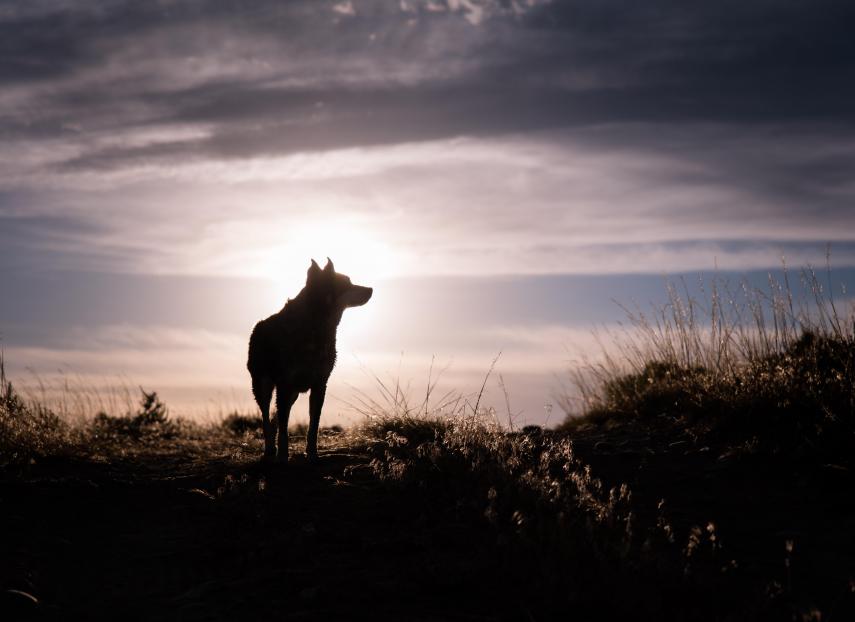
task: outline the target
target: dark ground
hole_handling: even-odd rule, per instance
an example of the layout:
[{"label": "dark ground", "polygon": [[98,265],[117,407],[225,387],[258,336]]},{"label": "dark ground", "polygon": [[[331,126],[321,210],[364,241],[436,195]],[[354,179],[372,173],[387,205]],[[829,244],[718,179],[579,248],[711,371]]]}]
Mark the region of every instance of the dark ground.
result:
[{"label": "dark ground", "polygon": [[22,596],[7,596],[7,605],[49,619],[199,620],[274,619],[356,619],[368,614],[378,619],[469,620],[521,617],[525,609],[502,587],[502,578],[491,571],[488,533],[472,524],[460,522],[413,491],[389,488],[371,477],[367,456],[326,450],[316,467],[296,458],[285,468],[229,459],[200,460],[197,455],[151,451],[113,463],[45,461],[14,475],[7,474],[0,486],[5,584],[36,595],[42,604],[34,609]]},{"label": "dark ground", "polygon": [[[694,524],[702,528],[704,541],[708,539],[706,525],[714,524],[720,567],[735,573],[745,589],[759,589],[780,602],[763,614],[775,619],[855,620],[855,477],[850,460],[845,464],[827,463],[809,455],[801,456],[754,447],[724,448],[699,442],[689,433],[668,434],[630,425],[621,430],[583,434],[574,441],[577,450],[604,481],[625,481],[633,492],[633,505],[640,512],[650,512],[660,499],[665,499],[665,512],[677,535],[689,532]],[[751,598],[746,592],[735,596]],[[738,601],[731,606],[738,613]]]},{"label": "dark ground", "polygon": [[[508,546],[484,518],[482,504],[427,494],[424,488],[378,481],[370,465],[371,453],[363,448],[327,442],[319,464],[312,467],[296,456],[286,468],[259,464],[253,447],[242,447],[238,441],[215,440],[190,442],[175,441],[101,457],[44,459],[0,472],[0,542],[2,587],[34,595],[38,605],[19,592],[5,592],[1,619],[229,620],[248,619],[305,620],[500,620],[607,619],[626,610],[620,603],[603,600],[607,587],[588,597],[519,583],[527,571],[523,565],[508,574]],[[762,614],[765,619],[810,619],[811,611],[822,611],[821,621],[855,620],[855,478],[848,465],[822,464],[748,452],[727,454],[695,443],[691,437],[628,430],[578,432],[575,450],[607,484],[629,483],[640,524],[654,522],[659,499],[681,549],[693,525],[703,528],[703,547],[709,544],[706,524],[714,523],[717,549],[703,571],[734,577],[741,588],[722,591],[720,612],[700,612],[700,618],[751,619],[742,602],[755,603],[764,592],[775,603]],[[658,607],[667,613],[676,586],[663,584]],[[634,619],[652,619],[652,611],[635,611]],[[708,581],[709,590],[719,589],[718,574]],[[528,555],[517,564],[533,563]]]}]

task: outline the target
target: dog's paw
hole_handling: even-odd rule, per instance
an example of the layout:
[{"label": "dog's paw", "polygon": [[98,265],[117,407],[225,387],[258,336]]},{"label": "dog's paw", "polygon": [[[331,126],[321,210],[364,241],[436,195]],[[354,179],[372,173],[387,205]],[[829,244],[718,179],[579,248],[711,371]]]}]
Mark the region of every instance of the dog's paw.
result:
[{"label": "dog's paw", "polygon": [[319,458],[317,453],[316,452],[308,453],[308,452],[305,454],[306,460],[309,464],[316,464],[319,462]]}]

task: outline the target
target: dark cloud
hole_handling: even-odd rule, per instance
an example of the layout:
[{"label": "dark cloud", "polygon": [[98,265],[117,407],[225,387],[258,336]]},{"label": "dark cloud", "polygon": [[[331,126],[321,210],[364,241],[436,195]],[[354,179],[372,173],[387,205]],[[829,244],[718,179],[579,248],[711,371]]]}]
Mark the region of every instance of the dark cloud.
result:
[{"label": "dark cloud", "polygon": [[46,13],[15,11],[27,3],[10,3],[0,18],[0,84],[39,99],[38,108],[3,111],[0,130],[5,137],[58,137],[78,125],[86,132],[177,122],[212,126],[212,138],[175,145],[135,148],[127,147],[82,154],[74,167],[177,154],[231,157],[423,140],[463,134],[480,135],[585,124],[636,121],[802,122],[819,119],[851,125],[855,94],[855,41],[847,27],[855,17],[852,3],[823,0],[819,2],[704,3],[658,0],[651,2],[557,0],[537,6],[519,16],[497,2],[477,26],[466,21],[464,11],[428,12],[425,3],[411,2],[413,12],[403,12],[396,3],[357,1],[353,18],[333,12],[333,2],[199,1],[191,2],[140,2],[71,3]]},{"label": "dark cloud", "polygon": [[[77,219],[92,211],[109,224],[114,246],[99,246],[85,266],[115,255],[114,267],[133,264],[142,252],[129,241],[126,249],[115,246],[135,213],[159,211],[148,224],[154,239],[166,205],[193,211],[199,227],[217,220],[210,211],[221,202],[216,178],[178,179],[183,165],[215,161],[224,167],[255,157],[421,142],[464,136],[522,144],[520,136],[556,149],[522,172],[505,163],[501,183],[491,181],[499,165],[483,159],[460,170],[434,153],[430,162],[386,163],[365,177],[365,197],[381,189],[387,200],[407,196],[401,188],[419,187],[412,212],[427,213],[431,194],[456,204],[437,206],[437,230],[486,221],[494,234],[526,230],[541,236],[576,219],[599,229],[601,243],[626,235],[638,242],[693,238],[790,239],[803,227],[807,239],[818,240],[850,223],[855,133],[855,40],[848,32],[855,8],[844,2],[652,2],[559,0],[530,3],[506,2],[461,3],[405,2],[354,0],[354,15],[334,11],[333,1],[213,0],[141,2],[116,0],[105,2],[6,2],[0,9],[0,145],[5,162],[0,171],[0,186],[25,210],[21,190],[38,197],[34,211],[52,214],[74,207]],[[90,237],[45,222],[16,236],[67,260],[46,235],[65,236],[83,250]],[[359,191],[360,184],[328,174],[322,187],[310,178],[318,204],[335,204]],[[291,179],[276,186],[274,196],[304,199]],[[573,178],[572,168],[587,162],[592,180]],[[228,200],[244,209],[249,202],[233,191]],[[22,222],[6,227],[6,238],[15,238]],[[449,211],[465,206],[466,214],[449,220]],[[518,193],[511,185],[515,174],[522,180]],[[110,194],[112,181],[126,185]],[[518,208],[525,200],[531,219]]]},{"label": "dark cloud", "polygon": [[[679,125],[660,122],[653,124],[638,123],[601,127],[575,134],[586,144],[595,145],[597,150],[633,149],[641,158],[645,151],[693,165],[676,169],[663,168],[658,175],[651,175],[650,182],[665,188],[677,186],[718,187],[744,192],[754,200],[749,204],[737,203],[720,205],[716,211],[717,218],[737,223],[752,217],[765,219],[773,229],[776,215],[789,218],[803,213],[816,223],[824,220],[846,222],[851,218],[851,181],[855,176],[855,133],[846,127],[831,123],[773,123],[732,125],[715,123]],[[687,205],[683,216],[701,223],[709,219],[709,215]]]}]

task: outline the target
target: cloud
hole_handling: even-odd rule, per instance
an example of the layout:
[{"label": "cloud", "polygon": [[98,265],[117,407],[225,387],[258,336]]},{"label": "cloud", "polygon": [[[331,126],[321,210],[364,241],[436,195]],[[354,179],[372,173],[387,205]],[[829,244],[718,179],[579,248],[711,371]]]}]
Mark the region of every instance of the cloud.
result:
[{"label": "cloud", "polygon": [[[851,204],[855,196],[852,137],[843,126],[833,136],[829,126],[612,124],[592,128],[363,147],[271,157],[185,159],[129,164],[103,171],[71,170],[45,178],[36,171],[23,172],[0,199],[4,243],[0,253],[11,265],[197,275],[268,276],[272,264],[283,259],[282,245],[303,248],[299,232],[333,225],[363,234],[339,235],[336,244],[357,244],[366,238],[382,241],[398,274],[610,273],[710,268],[716,260],[723,269],[774,266],[783,254],[794,262],[822,260],[826,242],[835,242],[834,262],[852,266]],[[159,145],[158,136],[140,136],[139,143]],[[344,257],[355,249],[341,248]]]},{"label": "cloud", "polygon": [[755,252],[728,255],[748,268],[768,248],[775,254],[793,241],[849,240],[853,186],[852,39],[840,29],[851,9],[844,3],[824,2],[814,7],[729,4],[690,8],[679,3],[568,2],[257,2],[137,3],[116,1],[94,7],[87,3],[6,3],[0,17],[3,67],[0,71],[0,205],[10,261],[121,271],[249,274],[246,246],[269,246],[297,219],[346,219],[394,241],[400,252],[420,259],[400,269],[439,273],[457,270],[529,272],[659,270],[668,260],[694,266],[732,241],[756,242]]},{"label": "cloud", "polygon": [[356,11],[353,4],[350,0],[333,5],[332,8],[333,11],[340,14],[352,17],[356,15]]},{"label": "cloud", "polygon": [[3,60],[0,76],[10,107],[0,123],[4,137],[70,138],[77,129],[90,135],[130,126],[156,126],[170,123],[215,124],[213,147],[243,155],[442,138],[463,133],[486,134],[602,122],[653,120],[726,121],[849,119],[853,88],[850,74],[855,48],[844,26],[854,10],[845,3],[829,0],[808,6],[729,3],[704,8],[663,0],[654,3],[600,2],[410,2],[405,9],[388,2],[232,2],[165,3],[64,3],[57,8],[30,9],[27,3],[9,3],[0,19]]}]

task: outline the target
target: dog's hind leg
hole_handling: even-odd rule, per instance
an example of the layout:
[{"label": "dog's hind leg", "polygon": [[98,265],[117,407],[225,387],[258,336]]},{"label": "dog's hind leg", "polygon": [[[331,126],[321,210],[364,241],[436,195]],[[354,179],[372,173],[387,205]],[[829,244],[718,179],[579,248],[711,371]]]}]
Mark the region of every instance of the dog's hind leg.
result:
[{"label": "dog's hind leg", "polygon": [[325,397],[326,386],[320,386],[311,388],[310,397],[310,418],[306,444],[306,452],[307,458],[311,461],[317,461],[317,443],[320,417]]},{"label": "dog's hind leg", "polygon": [[278,431],[278,448],[277,461],[287,463],[288,457],[288,422],[291,409],[299,394],[298,392],[284,391],[277,387],[277,395],[276,399],[277,405]]},{"label": "dog's hind leg", "polygon": [[265,459],[273,458],[275,455],[275,444],[274,431],[270,421],[269,411],[274,388],[274,383],[268,376],[253,376],[252,381],[252,390],[256,401],[261,411],[265,445],[264,454]]}]

